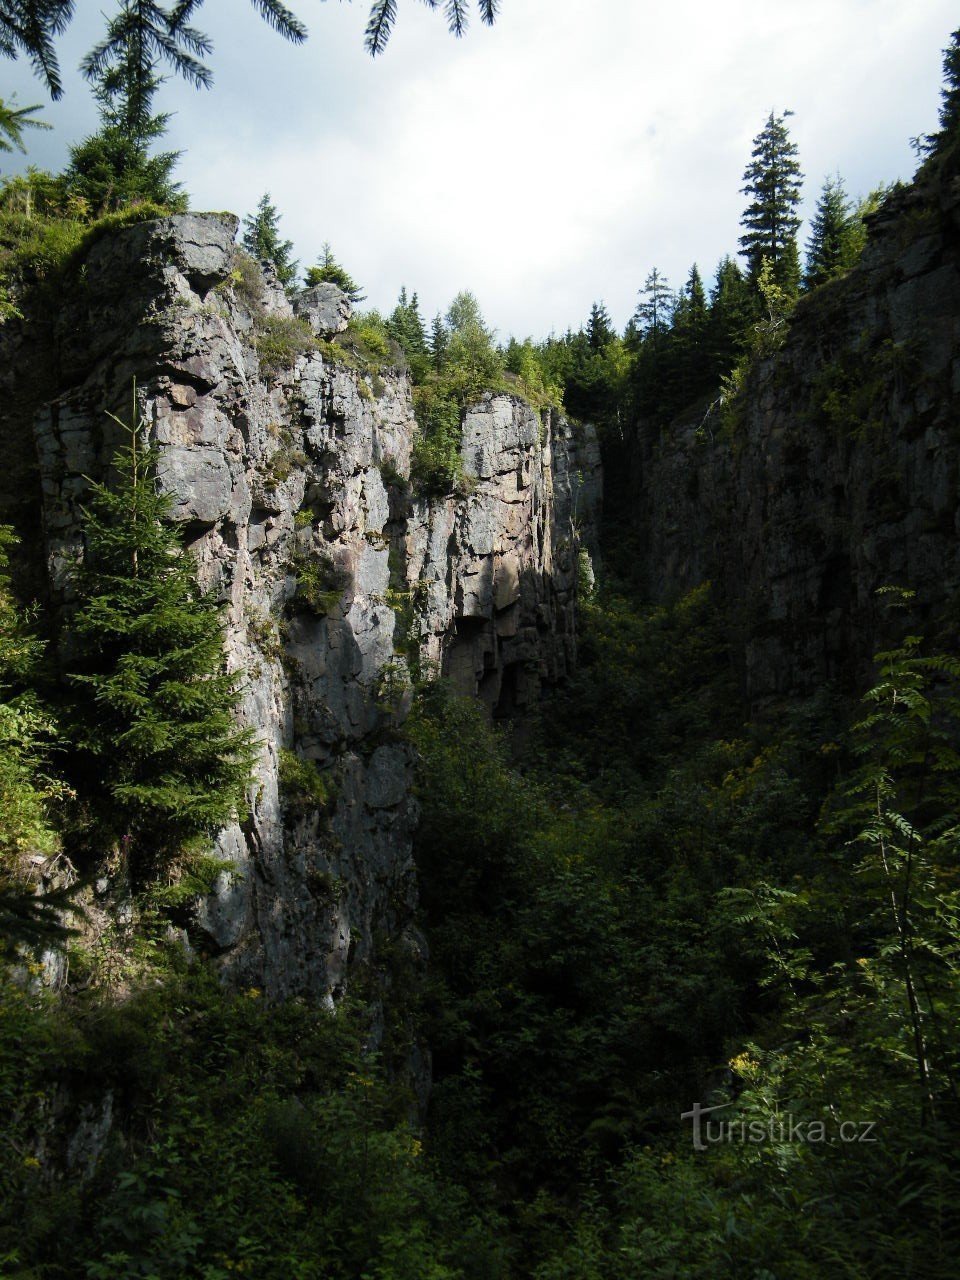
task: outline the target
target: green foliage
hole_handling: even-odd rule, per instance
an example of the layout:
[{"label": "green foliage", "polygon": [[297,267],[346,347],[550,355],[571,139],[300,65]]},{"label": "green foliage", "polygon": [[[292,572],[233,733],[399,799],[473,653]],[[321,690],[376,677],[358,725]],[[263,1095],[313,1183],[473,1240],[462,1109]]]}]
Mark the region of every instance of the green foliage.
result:
[{"label": "green foliage", "polygon": [[916,352],[912,344],[887,340],[874,350],[855,350],[843,352],[836,360],[825,364],[812,382],[810,413],[814,420],[826,422],[838,438],[864,439],[877,434],[891,396],[916,374],[917,363]]},{"label": "green foliage", "polygon": [[[369,13],[366,31],[366,49],[374,57],[384,50],[391,34],[396,16],[397,0],[373,0]],[[442,8],[447,19],[449,30],[458,37],[464,33],[468,24],[468,0],[446,0]],[[478,8],[482,22],[491,26],[497,15],[499,0],[478,0]],[[435,9],[440,7],[440,0],[426,0],[428,7]]]},{"label": "green foliage", "polygon": [[320,770],[316,763],[287,749],[280,749],[278,775],[281,794],[288,811],[299,813],[327,809],[334,793],[328,776]]},{"label": "green foliage", "polygon": [[757,277],[757,289],[762,302],[761,317],[754,326],[753,351],[760,356],[770,355],[781,347],[786,337],[789,318],[795,304],[795,293],[781,285],[778,281],[774,263],[770,259],[764,258]]},{"label": "green foliage", "polygon": [[[952,1144],[956,1049],[946,1030],[956,1019],[958,762],[955,749],[958,665],[954,659],[920,657],[915,640],[880,657],[880,678],[852,735],[852,758],[838,745],[837,699],[775,709],[768,720],[742,727],[727,675],[720,621],[704,593],[650,615],[602,595],[586,608],[579,677],[549,705],[540,740],[524,739],[522,775],[475,707],[435,690],[416,711],[410,728],[419,753],[422,819],[418,842],[435,984],[428,995],[436,1078],[430,1133],[437,1157],[506,1218],[516,1274],[539,1277],[822,1275],[825,1258],[849,1276],[950,1275],[954,1235],[948,1209],[960,1176]],[[760,1140],[731,1140],[695,1153],[680,1115],[697,1096],[742,1134],[757,1126]],[[790,1119],[829,1126],[834,1141],[818,1145],[786,1131]],[[836,1137],[843,1122],[856,1134],[873,1125],[878,1142],[842,1142]]]},{"label": "green foliage", "polygon": [[834,277],[851,264],[848,240],[854,222],[849,201],[842,178],[838,176],[825,179],[811,227],[804,278],[805,288],[811,288]]},{"label": "green foliage", "polygon": [[348,584],[348,579],[344,572],[326,552],[298,546],[290,560],[289,571],[296,576],[296,591],[294,602],[320,617],[328,615],[338,604]]},{"label": "green foliage", "polygon": [[[511,374],[515,381],[515,391],[536,408],[542,410],[553,408],[562,411],[564,406],[561,386],[552,378],[540,349],[530,337],[521,342],[511,338],[504,356],[504,364],[507,385],[511,385]],[[611,367],[610,352],[619,343],[615,336],[603,348],[607,370]]]},{"label": "green foliage", "polygon": [[345,333],[337,336],[336,345],[349,355],[355,356],[359,368],[376,370],[385,366],[402,364],[402,353],[395,340],[389,323],[375,310],[352,315]]},{"label": "green foliage", "polygon": [[[114,1003],[75,1002],[55,1008],[6,986],[0,996],[0,1094],[9,1138],[0,1151],[0,1254],[24,1276],[155,1277],[159,1280],[216,1280],[251,1273],[266,1280],[365,1275],[384,1280],[458,1280],[466,1274],[457,1259],[469,1260],[469,1275],[493,1279],[495,1271],[484,1263],[497,1249],[457,1190],[438,1182],[405,1118],[406,1100],[362,1048],[370,1027],[357,1009],[342,1005],[335,1016],[303,1001],[267,1002],[256,989],[230,995],[211,975],[193,971]],[[73,1178],[48,1186],[33,1144],[38,1123],[69,1081],[69,1094],[62,1122],[73,1127],[87,1114],[98,1115],[106,1089],[125,1120],[107,1133],[105,1149],[92,1179]]]},{"label": "green foliage", "polygon": [[14,59],[21,51],[27,55],[33,68],[55,100],[63,94],[54,40],[62,33],[73,14],[73,0],[8,0],[0,14],[0,54]]},{"label": "green foliage", "polygon": [[243,247],[255,260],[271,262],[281,283],[287,289],[293,287],[300,264],[292,258],[293,242],[280,238],[279,227],[280,214],[271,202],[269,193],[265,193],[260,199],[256,213],[244,218],[242,242]]},{"label": "green foliage", "polygon": [[455,491],[463,485],[463,473],[461,457],[462,430],[460,405],[456,397],[444,388],[430,384],[414,388],[414,403],[418,429],[411,460],[411,479],[415,487],[424,494],[440,495]]},{"label": "green foliage", "polygon": [[802,221],[797,214],[803,177],[797,159],[797,147],[790,139],[786,120],[793,112],[785,111],[781,116],[771,112],[764,127],[754,140],[751,160],[745,171],[743,193],[751,197],[742,217],[744,232],[739,241],[752,280],[758,281],[764,260],[770,261],[774,282],[789,295],[795,295],[799,282],[799,264],[797,256],[796,235]]},{"label": "green foliage", "polygon": [[168,152],[150,156],[150,145],[164,134],[170,116],[153,112],[152,102],[162,82],[154,70],[162,49],[145,44],[137,30],[133,5],[125,3],[109,27],[110,51],[87,68],[88,77],[94,81],[101,122],[98,132],[70,150],[70,163],[64,176],[69,188],[99,215],[141,202],[168,205],[182,212],[188,202],[171,176],[180,153]]},{"label": "green foliage", "polygon": [[69,894],[56,892],[41,899],[30,875],[30,856],[51,856],[61,848],[51,812],[70,795],[66,787],[49,773],[49,761],[58,737],[59,725],[34,692],[42,646],[30,632],[29,619],[17,605],[10,584],[9,549],[17,542],[8,526],[0,526],[0,957],[12,958],[23,945],[49,944],[70,934],[60,914],[69,903]]},{"label": "green foliage", "polygon": [[58,287],[83,261],[91,246],[104,235],[131,223],[163,216],[173,211],[169,206],[140,202],[100,217],[92,217],[87,200],[79,194],[64,176],[58,177],[30,168],[26,174],[0,181],[0,320],[20,314],[14,300],[27,288],[36,289],[40,302],[55,308],[60,306]]},{"label": "green foliage", "polygon": [[299,357],[319,349],[317,341],[308,323],[300,317],[292,317],[275,314],[266,314],[257,318],[254,335],[254,343],[260,362],[261,369],[268,377],[277,377],[290,372]]},{"label": "green foliage", "polygon": [[184,212],[188,204],[187,197],[171,176],[180,153],[171,152],[149,155],[144,140],[131,136],[120,127],[105,124],[100,131],[71,149],[70,161],[65,178],[71,192],[99,216],[138,205],[161,207],[166,212]]},{"label": "green foliage", "polygon": [[927,162],[920,171],[955,171],[958,146],[960,139],[960,27],[950,35],[950,42],[943,52],[943,78],[939,116],[940,129],[937,133],[910,140],[919,153],[926,156]]},{"label": "green foliage", "polygon": [[950,35],[950,43],[943,53],[943,81],[939,119],[942,140],[950,138],[960,126],[960,27]]},{"label": "green foliage", "polygon": [[17,108],[15,94],[8,103],[0,98],[0,152],[10,152],[16,149],[25,154],[26,149],[23,142],[23,133],[25,129],[52,129],[51,125],[44,121],[32,118],[34,113],[42,108],[38,105]]},{"label": "green foliage", "polygon": [[334,256],[330,244],[326,241],[322,248],[322,256],[316,265],[308,268],[305,278],[305,285],[309,287],[322,283],[332,283],[343,291],[354,305],[365,299],[360,287]]},{"label": "green foliage", "polygon": [[99,855],[119,848],[138,883],[166,866],[189,844],[212,835],[244,808],[251,758],[251,734],[235,725],[239,677],[223,670],[223,625],[216,602],[197,587],[193,561],[183,552],[180,532],[169,522],[170,499],[157,492],[152,476],[156,457],[139,442],[142,424],[135,406],[129,425],[113,418],[128,434],[129,443],[114,456],[114,485],[93,484],[84,516],[85,558],[75,575],[76,609],[70,621],[72,645],[67,675],[73,690],[72,731],[77,788],[96,823],[87,835]]}]

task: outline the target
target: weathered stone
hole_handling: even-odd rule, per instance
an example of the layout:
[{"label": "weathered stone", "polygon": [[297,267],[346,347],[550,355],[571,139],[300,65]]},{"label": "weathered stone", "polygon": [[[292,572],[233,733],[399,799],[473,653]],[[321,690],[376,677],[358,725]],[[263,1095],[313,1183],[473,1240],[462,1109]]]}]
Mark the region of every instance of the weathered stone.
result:
[{"label": "weathered stone", "polygon": [[229,466],[221,451],[213,448],[193,448],[173,446],[162,451],[158,463],[158,477],[161,488],[174,498],[171,513],[174,519],[212,525],[229,510],[232,490],[232,480]]},{"label": "weathered stone", "polygon": [[295,315],[307,321],[314,333],[320,336],[331,336],[346,330],[352,313],[352,306],[348,295],[332,283],[322,283],[303,290],[293,299],[293,309]]},{"label": "weathered stone", "polygon": [[[200,583],[225,604],[227,666],[243,674],[241,716],[259,742],[248,824],[221,832],[216,852],[232,864],[197,908],[188,932],[194,949],[216,954],[227,978],[277,995],[299,993],[333,1001],[344,992],[353,960],[369,959],[377,936],[414,937],[416,887],[411,848],[417,809],[411,793],[412,763],[404,747],[378,740],[405,715],[410,695],[397,690],[412,644],[499,715],[536,697],[543,681],[561,678],[573,660],[578,524],[588,523],[598,503],[596,437],[507,395],[486,396],[467,414],[463,457],[481,456],[483,475],[473,493],[415,502],[405,493],[416,426],[407,376],[386,372],[373,387],[357,372],[311,353],[276,386],[256,378],[249,304],[230,287],[234,220],[192,215],[124,229],[99,242],[82,309],[66,314],[57,339],[68,358],[69,394],[38,408],[34,421],[51,589],[59,601],[68,598],[70,565],[81,550],[81,509],[89,478],[104,476],[113,444],[104,410],[129,411],[131,377],[136,374],[162,487],[174,497],[174,516],[188,528]],[[285,750],[310,760],[326,774],[332,799],[324,809],[306,809],[281,793],[280,759]],[[300,295],[294,306],[322,333],[339,331],[349,313],[342,293],[323,286]],[[292,314],[286,294],[269,271],[257,293],[260,310]],[[0,405],[3,435],[16,441],[30,435],[12,396]],[[19,351],[24,337],[8,323],[0,339]],[[130,279],[137,283],[118,312],[114,300]],[[398,609],[404,609],[404,656],[399,655]]]}]

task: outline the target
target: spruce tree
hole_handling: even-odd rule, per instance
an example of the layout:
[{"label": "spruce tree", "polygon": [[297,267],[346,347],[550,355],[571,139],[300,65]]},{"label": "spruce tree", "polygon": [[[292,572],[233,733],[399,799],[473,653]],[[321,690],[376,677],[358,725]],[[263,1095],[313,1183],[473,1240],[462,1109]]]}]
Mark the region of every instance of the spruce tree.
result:
[{"label": "spruce tree", "polygon": [[449,332],[444,323],[442,316],[438,313],[432,321],[428,344],[428,350],[434,370],[438,373],[442,372],[446,362],[449,343]]},{"label": "spruce tree", "polygon": [[269,193],[265,193],[259,202],[256,214],[245,217],[242,241],[244,249],[259,261],[265,260],[272,263],[282,285],[289,289],[295,282],[299,266],[298,262],[292,259],[293,243],[288,240],[281,240],[279,232],[280,215],[271,201]]},{"label": "spruce tree", "polygon": [[797,213],[803,176],[797,158],[797,147],[790,139],[785,121],[793,112],[787,111],[778,116],[771,112],[765,126],[754,140],[751,160],[744,173],[744,185],[740,190],[751,198],[742,217],[744,232],[739,241],[751,281],[758,282],[764,259],[770,260],[776,283],[790,294],[795,294],[799,284],[799,261],[796,240],[801,221]]},{"label": "spruce tree", "polygon": [[592,304],[587,326],[587,337],[591,350],[599,351],[609,344],[615,335],[609,314],[603,302]]},{"label": "spruce tree", "polygon": [[636,410],[641,417],[651,422],[661,422],[669,417],[669,383],[671,379],[667,356],[674,299],[666,278],[655,267],[647,276],[633,317],[641,337],[632,370],[633,391]]},{"label": "spruce tree", "polygon": [[71,652],[67,675],[74,694],[74,735],[77,789],[94,818],[90,837],[102,853],[111,847],[124,852],[135,884],[157,874],[195,840],[208,838],[243,809],[251,762],[250,732],[236,727],[239,676],[224,671],[223,625],[215,599],[198,588],[193,561],[184,551],[180,533],[169,519],[170,498],[157,492],[154,481],[155,453],[141,446],[136,409],[131,426],[114,419],[129,434],[129,443],[114,456],[115,485],[94,484],[84,514],[85,559],[75,578],[77,609],[70,622]]},{"label": "spruce tree", "polygon": [[839,175],[825,180],[811,226],[811,233],[807,244],[804,286],[809,289],[829,280],[848,264],[849,253],[848,249],[853,221],[850,202],[842,179]]},{"label": "spruce tree", "polygon": [[409,300],[405,286],[401,288],[397,304],[387,322],[388,331],[397,342],[408,358],[422,357],[427,354],[427,344],[425,328],[420,314],[418,297],[415,292]]},{"label": "spruce tree", "polygon": [[666,279],[655,267],[649,274],[640,293],[640,300],[634,312],[634,319],[638,328],[645,338],[651,336],[658,340],[664,335],[669,327],[673,303],[673,296]]},{"label": "spruce tree", "polygon": [[[105,36],[81,61],[81,70],[89,80],[97,84],[110,68],[125,61],[131,49],[137,50],[131,69],[131,87],[134,99],[149,98],[156,67],[162,63],[198,88],[210,88],[213,76],[203,60],[213,49],[212,42],[204,33],[190,25],[190,20],[204,0],[180,0],[173,4],[162,4],[154,0],[120,0],[118,11],[108,22]],[[306,27],[278,0],[252,0],[262,17],[280,34],[296,44],[306,39]],[[29,0],[34,7],[49,8],[57,6],[58,0]],[[27,0],[12,0],[16,7],[24,7]]]},{"label": "spruce tree", "polygon": [[162,81],[152,70],[145,78],[141,64],[142,51],[129,42],[126,54],[104,69],[95,90],[100,112],[101,125],[98,132],[72,148],[65,178],[72,193],[83,198],[94,213],[101,214],[144,201],[183,210],[187,203],[179,185],[172,180],[172,171],[179,157],[179,152],[150,153],[151,146],[165,131],[170,116],[166,113],[154,114],[151,103]]},{"label": "spruce tree", "polygon": [[709,387],[712,381],[707,351],[707,336],[709,320],[706,294],[698,266],[694,264],[684,285],[677,297],[673,315],[670,357],[672,389],[677,410],[686,406],[698,395]]},{"label": "spruce tree", "polygon": [[321,283],[332,283],[343,291],[354,305],[364,300],[365,296],[362,290],[349,273],[337,260],[334,256],[329,242],[324,242],[322,249],[322,254],[317,264],[308,268],[305,277],[306,286],[311,287]]},{"label": "spruce tree", "polygon": [[711,295],[707,341],[712,380],[716,383],[731,372],[747,348],[759,313],[757,296],[734,259],[727,255],[719,262]]},{"label": "spruce tree", "polygon": [[53,128],[48,122],[32,118],[33,113],[41,109],[39,105],[17,108],[15,94],[8,103],[0,98],[0,152],[11,152],[15,148],[22,153],[26,151],[23,140],[23,131],[29,128],[47,130]]},{"label": "spruce tree", "polygon": [[63,95],[58,62],[53,40],[62,33],[73,16],[74,0],[6,0],[0,7],[0,55],[15,59],[20,51],[26,53],[35,71],[44,83],[55,101]]},{"label": "spruce tree", "polygon": [[940,139],[941,148],[948,137],[960,128],[960,27],[951,34],[950,43],[943,53],[943,81],[939,119],[941,128]]}]

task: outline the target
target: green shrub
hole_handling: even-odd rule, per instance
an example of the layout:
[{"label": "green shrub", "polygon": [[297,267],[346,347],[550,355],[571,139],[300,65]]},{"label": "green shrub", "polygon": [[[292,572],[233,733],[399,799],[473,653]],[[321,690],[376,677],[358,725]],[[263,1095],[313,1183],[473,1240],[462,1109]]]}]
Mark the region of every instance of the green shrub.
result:
[{"label": "green shrub", "polygon": [[318,350],[317,341],[307,321],[301,318],[267,314],[259,319],[256,326],[254,344],[259,357],[261,369],[267,376],[275,376],[291,370],[300,356]]},{"label": "green shrub", "polygon": [[347,575],[326,553],[297,548],[291,558],[289,568],[297,580],[295,599],[317,616],[326,616],[336,607],[348,583]]},{"label": "green shrub", "polygon": [[331,802],[336,792],[328,776],[322,772],[314,761],[306,759],[287,749],[280,749],[278,777],[281,795],[287,808],[298,813],[316,809],[325,810]]},{"label": "green shrub", "polygon": [[416,490],[423,495],[440,495],[455,492],[463,487],[464,479],[461,457],[462,434],[461,409],[457,399],[447,391],[432,383],[414,389],[414,403],[417,420],[417,431],[411,461],[411,480]]}]

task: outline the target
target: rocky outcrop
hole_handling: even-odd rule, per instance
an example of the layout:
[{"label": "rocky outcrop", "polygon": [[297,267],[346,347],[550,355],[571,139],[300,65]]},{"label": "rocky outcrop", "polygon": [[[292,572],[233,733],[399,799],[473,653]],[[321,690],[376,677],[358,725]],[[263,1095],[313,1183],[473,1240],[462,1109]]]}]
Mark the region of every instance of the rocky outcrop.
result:
[{"label": "rocky outcrop", "polygon": [[513,398],[488,395],[465,415],[462,458],[472,491],[466,500],[452,498],[415,505],[404,540],[408,587],[416,593],[419,658],[439,668],[464,693],[479,696],[496,715],[507,716],[533,701],[544,682],[557,682],[575,659],[575,601],[581,547],[577,519],[594,523],[600,499],[599,455],[595,438],[554,415],[545,416]]},{"label": "rocky outcrop", "polygon": [[960,590],[960,179],[925,182],[890,199],[877,217],[861,264],[844,278],[819,289],[799,302],[783,349],[754,368],[741,395],[722,410],[680,421],[638,449],[637,509],[643,534],[643,569],[650,596],[662,599],[710,578],[727,606],[746,689],[752,699],[811,689],[831,678],[848,687],[865,679],[872,652],[888,633],[888,610],[876,590],[891,584],[917,591],[914,623],[921,624]]},{"label": "rocky outcrop", "polygon": [[[129,227],[97,242],[85,259],[82,288],[67,289],[52,328],[10,330],[3,340],[19,344],[21,379],[43,358],[47,383],[25,421],[27,397],[10,397],[0,428],[6,441],[36,440],[43,519],[42,544],[54,606],[69,607],[70,566],[83,551],[80,506],[90,478],[105,475],[121,432],[107,411],[129,421],[133,378],[146,432],[158,450],[158,477],[184,530],[202,582],[225,606],[228,666],[243,674],[242,716],[258,735],[258,761],[248,820],[219,834],[218,849],[231,866],[199,908],[188,943],[218,957],[233,980],[276,994],[307,993],[337,999],[353,961],[371,957],[381,937],[417,953],[410,752],[396,729],[408,702],[408,672],[435,667],[504,716],[532,700],[544,682],[561,679],[573,660],[581,524],[593,518],[600,495],[596,439],[514,397],[488,395],[467,414],[462,443],[466,493],[426,501],[410,490],[410,460],[416,427],[407,375],[399,368],[365,366],[349,345],[330,341],[345,328],[350,303],[330,285],[307,290],[291,305],[275,280],[235,253],[236,220],[228,215],[185,215]],[[304,762],[317,786],[302,786]]]}]

